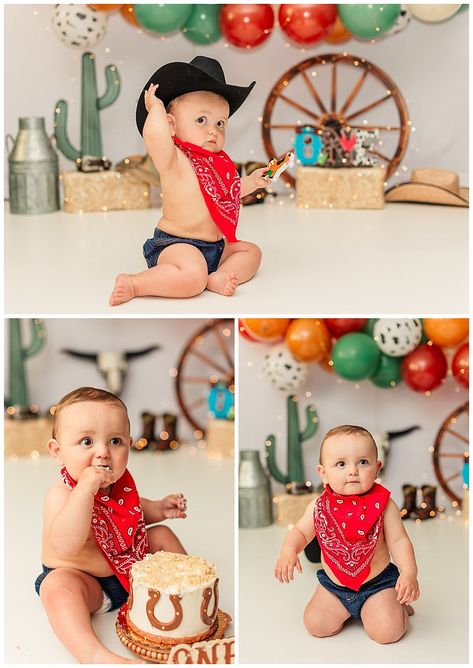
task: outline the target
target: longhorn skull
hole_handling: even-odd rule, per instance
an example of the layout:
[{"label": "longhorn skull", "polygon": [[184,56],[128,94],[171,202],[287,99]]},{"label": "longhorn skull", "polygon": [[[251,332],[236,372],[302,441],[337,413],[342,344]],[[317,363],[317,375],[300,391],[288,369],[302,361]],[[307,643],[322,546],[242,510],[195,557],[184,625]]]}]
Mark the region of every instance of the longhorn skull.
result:
[{"label": "longhorn skull", "polygon": [[141,350],[120,352],[116,351],[90,352],[83,352],[70,349],[64,349],[61,351],[69,355],[94,362],[104,379],[108,390],[117,395],[121,393],[129,361],[150,353],[161,348],[158,344]]}]

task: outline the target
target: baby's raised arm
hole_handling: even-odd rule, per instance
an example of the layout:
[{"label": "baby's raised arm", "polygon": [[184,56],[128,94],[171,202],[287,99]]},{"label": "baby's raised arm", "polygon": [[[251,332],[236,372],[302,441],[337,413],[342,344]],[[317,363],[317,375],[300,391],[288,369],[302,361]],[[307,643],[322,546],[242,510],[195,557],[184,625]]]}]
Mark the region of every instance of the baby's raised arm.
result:
[{"label": "baby's raised arm", "polygon": [[386,544],[390,553],[400,572],[400,575],[395,587],[398,594],[397,600],[402,604],[412,602],[419,598],[420,593],[417,578],[417,566],[413,546],[407,534],[397,505],[390,499],[384,512],[383,519],[383,525]]},{"label": "baby's raised arm", "polygon": [[302,567],[299,560],[298,555],[315,536],[315,532],[313,518],[315,499],[308,505],[302,517],[287,534],[282,546],[280,556],[277,562],[274,573],[276,578],[283,583],[288,583],[294,579],[294,567],[301,573]]},{"label": "baby's raised arm", "polygon": [[145,107],[148,113],[143,129],[143,137],[148,154],[150,155],[157,170],[161,173],[169,169],[175,165],[177,161],[177,155],[176,148],[172,140],[171,133],[166,111],[162,101],[155,94],[159,84],[151,84],[144,94]]}]

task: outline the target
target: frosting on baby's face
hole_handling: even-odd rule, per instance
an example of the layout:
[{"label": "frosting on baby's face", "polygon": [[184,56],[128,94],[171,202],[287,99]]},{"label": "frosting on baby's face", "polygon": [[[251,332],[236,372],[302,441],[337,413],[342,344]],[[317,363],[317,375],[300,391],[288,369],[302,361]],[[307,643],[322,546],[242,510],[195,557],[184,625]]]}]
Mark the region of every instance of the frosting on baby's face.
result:
[{"label": "frosting on baby's face", "polygon": [[191,143],[215,153],[219,152],[225,144],[225,135],[229,113],[229,106],[227,101],[219,95],[205,91],[198,91],[183,95],[172,101],[168,108],[168,118],[172,134],[182,141]]},{"label": "frosting on baby's face", "polygon": [[348,434],[338,434],[329,437],[323,445],[323,462],[317,466],[317,470],[324,483],[329,485],[335,493],[344,495],[357,494],[362,494],[370,490],[376,480],[381,464],[377,457],[376,449],[371,439],[364,435]]}]

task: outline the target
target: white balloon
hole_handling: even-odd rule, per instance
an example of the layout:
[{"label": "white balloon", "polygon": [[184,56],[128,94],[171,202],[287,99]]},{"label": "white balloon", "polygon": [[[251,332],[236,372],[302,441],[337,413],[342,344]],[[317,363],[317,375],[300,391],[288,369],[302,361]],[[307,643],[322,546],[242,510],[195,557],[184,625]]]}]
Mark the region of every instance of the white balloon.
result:
[{"label": "white balloon", "polygon": [[387,319],[383,318],[378,320],[374,326],[373,333],[373,337],[378,346],[383,353],[389,356],[396,357],[404,356],[415,349],[419,345],[422,335],[422,326],[420,320],[416,319]]},{"label": "white balloon", "polygon": [[458,10],[461,6],[461,4],[409,4],[408,7],[412,14],[412,16],[419,20],[430,23],[435,23],[444,21],[452,17]]},{"label": "white balloon", "polygon": [[401,5],[400,13],[395,23],[382,37],[396,34],[402,31],[408,26],[412,16],[411,12],[408,5]]},{"label": "white balloon", "polygon": [[286,392],[294,392],[306,381],[308,373],[308,366],[306,363],[297,361],[288,349],[285,344],[278,344],[272,348],[266,356],[263,365],[263,371],[265,376],[276,389]]},{"label": "white balloon", "polygon": [[105,12],[98,11],[85,5],[77,4],[59,4],[55,6],[52,17],[52,22],[54,30],[58,37],[69,47],[85,50],[94,47],[106,34],[108,23],[108,18]]}]

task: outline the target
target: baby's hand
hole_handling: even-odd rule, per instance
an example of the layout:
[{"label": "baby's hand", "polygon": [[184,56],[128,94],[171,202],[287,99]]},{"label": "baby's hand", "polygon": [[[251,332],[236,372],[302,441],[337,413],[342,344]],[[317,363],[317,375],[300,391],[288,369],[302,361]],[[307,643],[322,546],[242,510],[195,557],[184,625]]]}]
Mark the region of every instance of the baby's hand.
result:
[{"label": "baby's hand", "polygon": [[184,494],[172,494],[164,498],[160,501],[162,513],[165,519],[186,518],[187,501],[183,495]]},{"label": "baby's hand", "polygon": [[302,569],[301,564],[297,555],[295,552],[289,551],[291,552],[282,552],[280,557],[276,565],[274,573],[276,578],[282,583],[288,583],[294,579],[294,568],[296,568],[299,573],[302,573]]},{"label": "baby's hand", "polygon": [[145,91],[144,96],[144,101],[147,112],[149,113],[152,107],[156,105],[163,105],[161,99],[156,96],[155,93],[160,84],[150,84],[149,88]]},{"label": "baby's hand", "polygon": [[419,585],[416,577],[411,575],[404,575],[401,573],[396,583],[395,588],[398,593],[397,601],[401,604],[411,603],[419,598],[420,594]]},{"label": "baby's hand", "polygon": [[79,487],[88,491],[93,495],[97,493],[99,489],[107,487],[115,482],[115,477],[111,470],[108,468],[97,466],[88,466],[81,473],[78,480],[78,485]]},{"label": "baby's hand", "polygon": [[266,166],[255,170],[248,176],[252,181],[252,185],[254,185],[253,190],[255,190],[259,188],[263,188],[267,187],[270,182],[269,177],[262,175],[269,170]]}]

